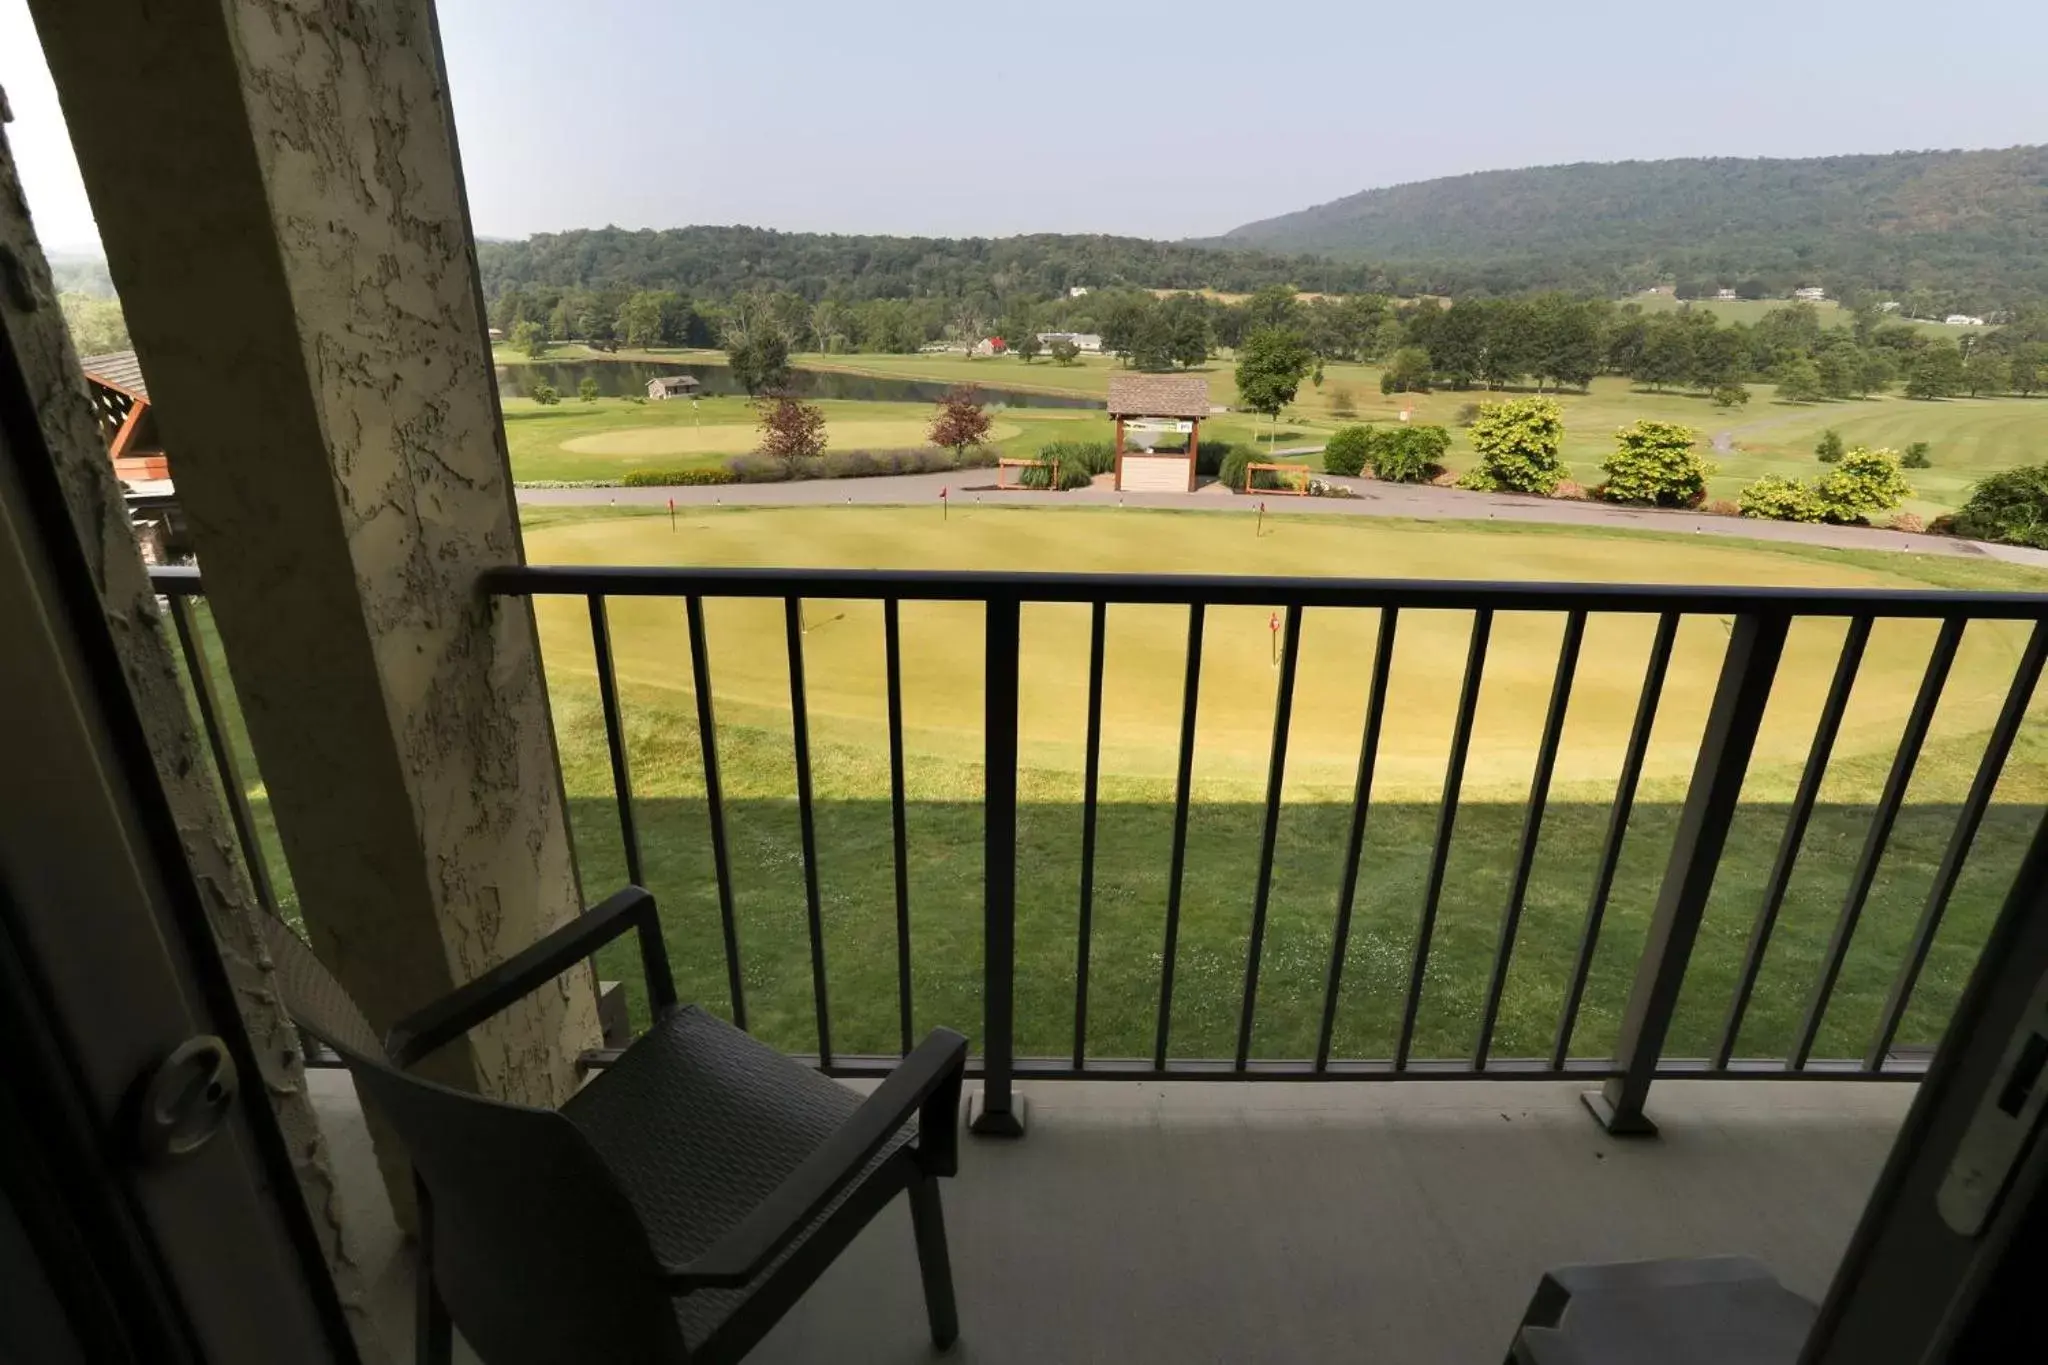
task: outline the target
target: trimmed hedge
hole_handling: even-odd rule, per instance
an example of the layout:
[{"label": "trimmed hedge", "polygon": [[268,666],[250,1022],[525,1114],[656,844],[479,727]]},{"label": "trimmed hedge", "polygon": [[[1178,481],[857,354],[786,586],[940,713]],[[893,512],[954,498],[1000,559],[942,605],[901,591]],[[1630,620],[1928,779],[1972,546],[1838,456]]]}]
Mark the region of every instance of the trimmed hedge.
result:
[{"label": "trimmed hedge", "polygon": [[782,460],[758,454],[734,456],[725,465],[735,482],[759,483],[828,478],[850,478],[940,472],[966,468],[994,467],[998,456],[991,448],[971,447],[958,459],[950,451],[934,447],[872,451],[862,450],[840,451],[828,450],[823,455],[798,462],[794,468]]},{"label": "trimmed hedge", "polygon": [[645,469],[628,472],[618,482],[625,487],[727,485],[740,481],[729,469],[697,467],[671,470]]}]

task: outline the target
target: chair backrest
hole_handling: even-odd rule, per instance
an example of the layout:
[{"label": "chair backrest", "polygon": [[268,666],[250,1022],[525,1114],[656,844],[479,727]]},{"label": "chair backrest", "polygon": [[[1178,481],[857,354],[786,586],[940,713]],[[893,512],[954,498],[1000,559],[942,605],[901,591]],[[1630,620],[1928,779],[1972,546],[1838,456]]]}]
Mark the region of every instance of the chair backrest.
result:
[{"label": "chair backrest", "polygon": [[385,1116],[401,1138],[431,1199],[435,1282],[455,1324],[482,1359],[494,1365],[551,1365],[583,1359],[639,1365],[687,1360],[672,1301],[638,1216],[584,1135],[563,1115],[462,1093],[395,1069],[349,997],[297,936],[279,923],[265,929],[288,1009],[297,1023],[336,1051],[348,1065],[362,1098]]}]

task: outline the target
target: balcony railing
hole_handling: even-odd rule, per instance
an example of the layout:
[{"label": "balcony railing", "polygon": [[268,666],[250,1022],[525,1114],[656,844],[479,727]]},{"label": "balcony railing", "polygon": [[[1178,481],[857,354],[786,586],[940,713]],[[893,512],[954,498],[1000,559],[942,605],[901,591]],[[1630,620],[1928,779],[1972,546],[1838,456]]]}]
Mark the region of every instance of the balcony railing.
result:
[{"label": "balcony railing", "polygon": [[[703,852],[715,890],[731,1016],[746,1027],[747,998],[706,626],[706,601],[750,599],[781,604],[816,1062],[838,1076],[880,1073],[892,1060],[834,1049],[805,668],[804,602],[880,604],[895,914],[895,1010],[903,1047],[912,1041],[911,889],[903,691],[903,604],[978,604],[982,618],[982,1019],[939,1018],[976,1036],[987,1126],[1007,1125],[1016,1078],[1581,1079],[1605,1082],[1602,1116],[1619,1129],[1639,1124],[1649,1083],[1662,1077],[1913,1079],[1925,1071],[1926,1050],[1899,1047],[1901,1027],[2029,709],[2048,651],[2048,596],[2003,593],[1099,575],[524,566],[490,573],[486,590],[505,597],[582,599],[586,612],[625,874],[646,880],[609,606],[617,598],[676,598],[687,643],[708,838]],[[1185,608],[1186,628],[1163,923],[1147,1055],[1109,1059],[1091,1054],[1089,1013],[1102,769],[1105,658],[1117,608]],[[1272,608],[1276,633],[1270,746],[1232,1055],[1197,1060],[1173,1055],[1173,1032],[1206,629],[1213,608]],[[1305,612],[1376,614],[1364,712],[1312,1047],[1289,1059],[1253,1056]],[[1419,613],[1460,613],[1470,622],[1393,1045],[1384,1057],[1341,1056],[1332,1046],[1352,940],[1383,738],[1400,719],[1387,701],[1405,622]],[[1078,885],[1073,889],[1073,1036],[1064,1056],[1017,1055],[1020,619],[1043,606],[1088,613],[1087,700]],[[1533,616],[1561,619],[1561,634],[1471,1047],[1460,1056],[1423,1055],[1417,1018],[1433,965],[1480,694],[1498,624]],[[1496,1041],[1590,622],[1633,620],[1651,637],[1548,1049],[1536,1056],[1499,1056]],[[1933,635],[1788,1048],[1771,1057],[1735,1055],[1874,632],[1887,622],[1918,622]],[[1890,982],[1859,1056],[1817,1057],[1816,1047],[1967,633],[1989,632],[2012,669],[1973,763],[1918,912],[1886,970]],[[1744,785],[1794,631],[1839,630],[1840,644],[1707,1055],[1664,1055]],[[1719,619],[1727,639],[1611,1050],[1575,1057],[1573,1045],[1683,623]],[[194,571],[158,570],[245,851],[260,880],[263,860],[188,600],[202,591]]]}]

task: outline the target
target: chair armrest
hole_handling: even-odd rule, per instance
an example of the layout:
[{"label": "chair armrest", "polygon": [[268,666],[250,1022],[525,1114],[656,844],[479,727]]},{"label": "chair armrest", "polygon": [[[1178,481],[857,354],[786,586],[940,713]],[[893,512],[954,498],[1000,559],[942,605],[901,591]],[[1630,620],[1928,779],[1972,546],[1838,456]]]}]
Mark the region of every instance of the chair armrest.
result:
[{"label": "chair armrest", "polygon": [[949,1029],[935,1029],[882,1083],[831,1137],[793,1170],[754,1210],[687,1265],[666,1267],[670,1285],[678,1291],[746,1285],[797,1238],[859,1174],[913,1114],[920,1115],[920,1142],[954,1143],[958,1100],[967,1054],[967,1038]]},{"label": "chair armrest", "polygon": [[657,1013],[675,1005],[676,994],[653,896],[643,888],[631,885],[446,996],[400,1020],[384,1041],[392,1062],[403,1070],[558,976],[631,928],[638,931],[651,1004]]}]

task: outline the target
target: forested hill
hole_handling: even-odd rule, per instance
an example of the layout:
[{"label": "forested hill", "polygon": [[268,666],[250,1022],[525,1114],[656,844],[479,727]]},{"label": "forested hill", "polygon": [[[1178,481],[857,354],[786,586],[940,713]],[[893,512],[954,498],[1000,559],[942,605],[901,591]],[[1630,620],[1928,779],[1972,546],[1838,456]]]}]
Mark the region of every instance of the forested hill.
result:
[{"label": "forested hill", "polygon": [[2048,146],[1996,150],[1920,152],[1799,159],[1692,159],[1570,165],[1480,173],[1376,189],[1232,230],[1217,244],[1374,262],[1398,277],[1420,277],[1439,292],[1507,292],[1554,287],[1616,294],[1676,279],[1734,288],[1746,281],[1767,295],[1812,283],[1836,293],[1928,291],[1981,311],[2048,294]]},{"label": "forested hill", "polygon": [[1221,250],[1123,237],[1044,234],[991,239],[955,239],[791,233],[746,227],[695,226],[661,231],[608,228],[539,235],[520,241],[488,241],[478,244],[484,287],[493,298],[513,287],[664,289],[704,298],[726,298],[749,292],[791,292],[809,299],[949,298],[1064,295],[1071,286],[1250,292],[1273,284],[1320,292],[1398,292],[1401,282],[1366,264],[1280,256],[1246,249]]}]

